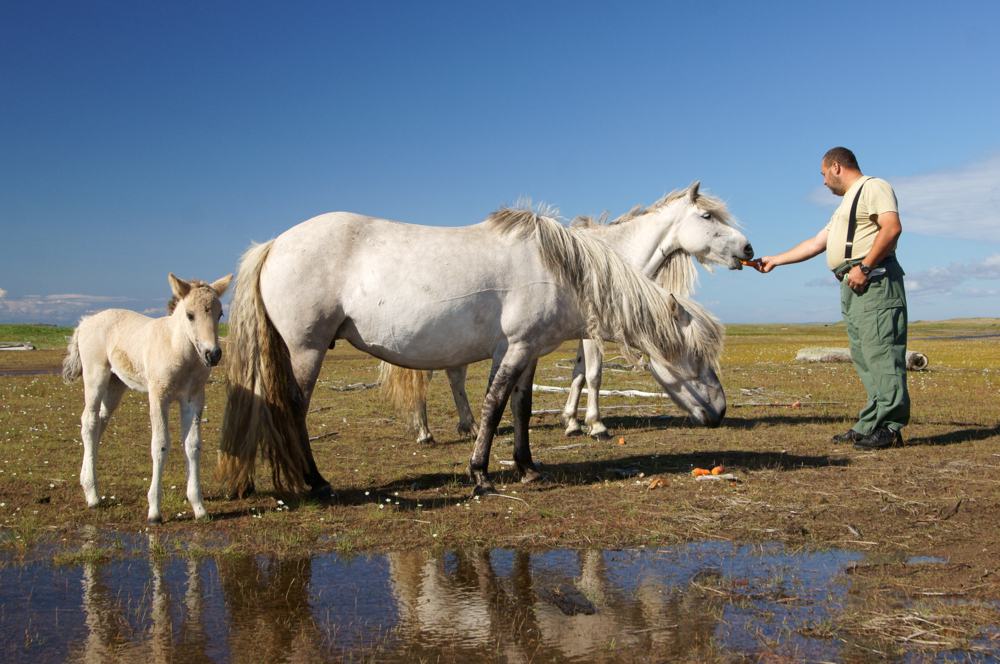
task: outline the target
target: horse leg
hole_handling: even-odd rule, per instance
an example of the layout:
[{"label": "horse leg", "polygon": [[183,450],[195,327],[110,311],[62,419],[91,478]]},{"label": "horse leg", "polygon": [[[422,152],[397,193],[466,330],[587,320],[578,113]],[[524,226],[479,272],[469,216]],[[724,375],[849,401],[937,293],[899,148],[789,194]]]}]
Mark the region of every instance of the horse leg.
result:
[{"label": "horse leg", "polygon": [[494,358],[491,378],[483,406],[480,428],[468,468],[468,474],[476,484],[472,495],[482,495],[496,492],[495,488],[488,476],[488,467],[491,445],[501,418],[511,393],[528,364],[532,361],[528,353],[524,351],[516,352],[508,350]]},{"label": "horse leg", "polygon": [[151,440],[151,453],[153,464],[151,476],[151,485],[147,496],[149,505],[147,520],[151,525],[158,525],[162,523],[160,508],[162,497],[162,477],[164,464],[170,447],[170,441],[168,423],[170,401],[164,396],[154,386],[150,386],[149,396],[150,420],[152,433]]},{"label": "horse leg", "polygon": [[514,435],[514,461],[522,476],[521,483],[527,483],[543,479],[542,475],[535,466],[531,456],[528,430],[532,404],[532,388],[533,378],[537,364],[537,359],[531,362],[524,370],[515,385],[511,397],[511,409],[513,417]]},{"label": "horse leg", "polygon": [[203,388],[200,392],[180,402],[181,424],[187,468],[187,497],[192,506],[195,518],[200,520],[207,517],[207,513],[203,503],[200,481],[201,431],[200,425],[204,406],[205,394]]},{"label": "horse leg", "polygon": [[[118,404],[124,391],[124,384],[111,373],[108,366],[104,365],[95,370],[83,370],[85,404],[81,419],[81,438],[85,449],[81,468],[80,481],[90,509],[95,509],[101,504],[96,473],[96,459],[101,437],[105,431],[113,410]],[[113,381],[116,389],[111,390]]]},{"label": "horse leg", "polygon": [[321,369],[326,348],[318,348],[288,344],[292,371],[294,379],[292,400],[295,426],[306,465],[304,478],[315,497],[321,500],[329,500],[333,495],[331,484],[319,473],[310,445],[306,421],[312,394]]},{"label": "horse leg", "polygon": [[[432,444],[436,442],[429,428],[426,404],[427,406],[427,391],[423,391],[418,397],[415,409],[412,414],[413,420],[413,427],[416,433],[416,441],[418,445]],[[433,377],[433,371],[426,371],[428,386]]]},{"label": "horse leg", "polygon": [[569,394],[565,408],[560,418],[566,426],[565,435],[570,437],[582,435],[583,431],[577,418],[579,403],[585,378],[584,374],[586,363],[583,341],[581,339],[575,360]]},{"label": "horse leg", "polygon": [[611,437],[600,418],[599,401],[599,396],[602,379],[603,354],[600,345],[591,340],[583,340],[581,343],[586,360],[586,376],[588,388],[588,398],[585,422],[589,429],[589,436],[599,439],[607,439]]},{"label": "horse leg", "polygon": [[479,428],[474,418],[465,388],[468,365],[446,370],[449,379],[459,417],[457,428],[458,433],[471,438],[478,437]]}]

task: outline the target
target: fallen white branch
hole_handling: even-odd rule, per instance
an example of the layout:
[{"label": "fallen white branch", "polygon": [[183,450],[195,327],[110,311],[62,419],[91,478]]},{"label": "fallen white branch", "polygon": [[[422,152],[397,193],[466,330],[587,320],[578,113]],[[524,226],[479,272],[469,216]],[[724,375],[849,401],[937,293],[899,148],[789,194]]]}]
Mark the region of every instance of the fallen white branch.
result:
[{"label": "fallen white branch", "polygon": [[[645,397],[656,398],[670,398],[670,395],[663,393],[654,393],[635,390],[599,390],[599,396]],[[544,386],[533,384],[532,389],[537,392],[546,392],[569,393],[571,388]],[[582,394],[589,394],[589,390],[583,387]]]}]

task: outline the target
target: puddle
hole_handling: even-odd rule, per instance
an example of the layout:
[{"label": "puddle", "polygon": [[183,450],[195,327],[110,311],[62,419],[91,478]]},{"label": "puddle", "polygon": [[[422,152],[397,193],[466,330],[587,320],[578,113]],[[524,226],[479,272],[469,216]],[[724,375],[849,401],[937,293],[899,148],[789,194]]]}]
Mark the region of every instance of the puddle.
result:
[{"label": "puddle", "polygon": [[174,544],[137,537],[125,541],[125,555],[115,559],[60,566],[45,562],[0,567],[0,629],[4,636],[0,659],[6,662],[71,661],[322,661],[327,660],[564,662],[687,659],[706,652],[760,651],[762,634],[798,656],[822,659],[836,658],[839,643],[797,636],[795,626],[822,621],[847,592],[841,571],[863,554],[844,551],[791,555],[779,546],[738,546],[727,543],[703,543],[668,549],[619,551],[418,551],[342,558],[334,554],[300,558],[167,556]]}]

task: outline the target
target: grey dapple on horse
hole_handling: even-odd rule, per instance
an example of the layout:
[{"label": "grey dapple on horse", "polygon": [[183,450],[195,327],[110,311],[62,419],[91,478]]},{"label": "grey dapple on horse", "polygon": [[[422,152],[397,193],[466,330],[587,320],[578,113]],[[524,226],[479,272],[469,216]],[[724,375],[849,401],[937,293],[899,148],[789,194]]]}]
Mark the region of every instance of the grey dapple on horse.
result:
[{"label": "grey dapple on horse", "polygon": [[170,274],[169,279],[174,296],[168,305],[169,316],[152,319],[132,311],[113,309],[83,318],[77,327],[68,346],[69,355],[63,362],[63,378],[68,383],[83,377],[85,401],[81,422],[81,432],[84,448],[81,481],[89,507],[95,508],[101,503],[96,474],[96,460],[99,443],[125,392],[129,388],[148,393],[152,434],[151,449],[153,463],[152,480],[148,495],[150,523],[161,524],[162,471],[170,445],[168,426],[169,407],[175,401],[179,402],[187,466],[187,497],[197,518],[206,517],[200,485],[201,419],[205,398],[205,385],[212,367],[220,361],[222,354],[218,340],[218,324],[223,312],[220,298],[228,288],[233,276],[229,275],[209,285],[201,280],[183,281]]},{"label": "grey dapple on horse", "polygon": [[[722,265],[735,270],[743,269],[742,261],[753,258],[753,249],[745,236],[736,228],[725,204],[718,198],[700,192],[700,181],[686,189],[672,192],[648,208],[637,206],[628,213],[609,223],[580,216],[572,223],[605,241],[626,261],[671,293],[687,296],[691,294],[697,276],[692,257],[711,271],[712,265]],[[586,421],[590,436],[608,437],[607,429],[600,418],[599,403],[603,355],[600,344],[587,339],[581,339],[575,361],[570,391],[562,416],[567,436],[580,435],[583,431],[576,416],[585,378],[588,389]],[[420,444],[432,443],[434,439],[428,427],[426,409],[427,389],[433,372],[414,372],[383,363],[380,372],[381,396],[408,418]],[[465,388],[466,366],[446,370],[459,417],[457,429],[460,434],[476,435],[478,431]]]},{"label": "grey dapple on horse", "polygon": [[487,472],[491,443],[509,397],[514,411],[514,460],[525,481],[541,478],[532,461],[528,441],[532,378],[537,360],[568,338],[608,339],[649,353],[652,372],[668,392],[674,390],[697,424],[717,425],[725,413],[725,397],[713,367],[722,346],[722,326],[695,303],[671,296],[626,263],[603,242],[583,231],[563,228],[556,220],[529,210],[501,209],[481,224],[458,228],[415,226],[342,212],[317,216],[248,251],[242,259],[230,313],[226,413],[224,418],[218,474],[238,494],[251,486],[257,452],[261,450],[271,464],[273,481],[279,490],[299,491],[307,485],[320,496],[330,495],[330,486],[316,468],[306,429],[306,413],[325,353],[339,338],[384,361],[414,369],[458,367],[484,359],[493,359],[490,384],[482,412],[482,422],[468,469],[478,493],[494,491]]}]

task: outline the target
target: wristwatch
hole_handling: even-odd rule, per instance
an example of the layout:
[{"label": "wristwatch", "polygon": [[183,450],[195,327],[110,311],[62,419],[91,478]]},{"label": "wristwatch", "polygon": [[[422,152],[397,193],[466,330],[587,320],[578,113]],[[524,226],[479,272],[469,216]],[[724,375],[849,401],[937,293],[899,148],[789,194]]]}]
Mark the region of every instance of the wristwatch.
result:
[{"label": "wristwatch", "polygon": [[872,268],[871,268],[866,265],[862,263],[859,267],[863,275],[868,276]]}]

